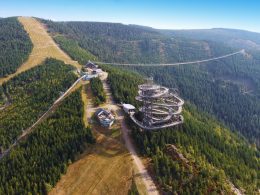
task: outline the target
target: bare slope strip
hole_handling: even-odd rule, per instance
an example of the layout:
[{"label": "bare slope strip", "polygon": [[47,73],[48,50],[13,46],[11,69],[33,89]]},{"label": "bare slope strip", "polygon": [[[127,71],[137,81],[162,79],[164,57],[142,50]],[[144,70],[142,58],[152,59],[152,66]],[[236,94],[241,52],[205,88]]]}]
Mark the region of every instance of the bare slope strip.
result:
[{"label": "bare slope strip", "polygon": [[77,61],[73,61],[68,55],[61,50],[48,33],[46,29],[37,19],[29,17],[19,17],[18,19],[28,34],[33,44],[33,48],[32,52],[29,57],[28,60],[19,67],[16,72],[4,78],[0,78],[0,85],[4,82],[5,82],[12,78],[18,74],[25,71],[30,69],[40,64],[47,58],[54,58],[59,60],[64,61],[64,63],[73,65],[77,68],[81,67],[79,63]]}]

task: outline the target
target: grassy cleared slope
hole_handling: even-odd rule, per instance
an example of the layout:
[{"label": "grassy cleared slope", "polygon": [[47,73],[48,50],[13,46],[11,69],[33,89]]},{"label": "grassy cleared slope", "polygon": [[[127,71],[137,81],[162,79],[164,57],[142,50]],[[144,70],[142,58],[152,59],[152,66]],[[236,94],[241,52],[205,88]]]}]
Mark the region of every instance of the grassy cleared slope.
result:
[{"label": "grassy cleared slope", "polygon": [[[119,129],[100,131],[99,127],[94,125],[92,128],[94,130],[96,139],[96,144],[86,150],[85,153],[80,156],[79,160],[69,166],[67,172],[61,179],[50,193],[50,195],[79,194],[127,194],[129,189],[130,189],[133,170],[133,165],[131,160],[131,156],[120,141],[120,133]],[[92,97],[91,90],[86,90],[84,87],[81,94],[84,105],[84,121],[86,126],[89,126],[88,119],[93,113],[95,109],[92,104]],[[136,179],[138,179],[137,175]]]},{"label": "grassy cleared slope", "polygon": [[50,192],[50,195],[77,194],[127,194],[131,184],[132,168],[131,156],[119,143],[100,134],[97,137],[97,143],[76,162],[69,166],[67,173],[61,179],[58,183],[56,187]]},{"label": "grassy cleared slope", "polygon": [[28,33],[33,44],[33,49],[27,61],[20,66],[15,73],[12,74],[5,78],[1,78],[0,80],[0,84],[1,84],[6,81],[7,81],[15,76],[20,73],[30,69],[40,64],[47,58],[53,58],[58,59],[65,62],[66,64],[70,64],[76,67],[76,68],[80,68],[81,67],[79,63],[75,61],[74,61],[65,53],[60,49],[49,35],[46,30],[46,29],[37,19],[28,17],[19,17],[18,19]]}]

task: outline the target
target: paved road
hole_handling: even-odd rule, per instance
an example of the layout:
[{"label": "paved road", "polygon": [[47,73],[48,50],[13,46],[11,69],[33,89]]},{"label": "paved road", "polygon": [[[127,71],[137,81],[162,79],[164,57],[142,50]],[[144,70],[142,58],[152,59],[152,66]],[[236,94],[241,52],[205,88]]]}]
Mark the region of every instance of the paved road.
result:
[{"label": "paved road", "polygon": [[10,147],[1,154],[0,155],[0,160],[8,154],[14,147],[18,145],[21,140],[31,133],[35,126],[36,126],[50,114],[57,104],[61,102],[66,96],[80,81],[84,76],[82,76],[74,82],[72,86],[62,95],[56,100],[53,104],[38,120],[30,127],[24,131],[23,132]]},{"label": "paved road", "polygon": [[104,89],[107,95],[108,101],[109,104],[111,109],[116,110],[118,114],[118,116],[117,120],[119,120],[121,124],[122,131],[125,144],[132,157],[135,164],[138,170],[138,174],[142,177],[143,182],[146,188],[147,194],[156,195],[160,194],[159,193],[154,182],[153,181],[150,175],[137,154],[136,150],[133,143],[132,143],[130,135],[130,130],[125,123],[124,116],[124,114],[122,110],[113,100],[111,93],[110,87],[107,83],[107,74],[106,72],[103,78],[102,78]]}]

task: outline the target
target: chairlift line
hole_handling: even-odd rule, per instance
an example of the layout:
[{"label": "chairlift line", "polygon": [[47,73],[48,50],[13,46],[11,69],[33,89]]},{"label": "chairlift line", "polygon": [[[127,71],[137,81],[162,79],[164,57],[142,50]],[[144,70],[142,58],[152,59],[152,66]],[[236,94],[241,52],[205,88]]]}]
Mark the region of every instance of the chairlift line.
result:
[{"label": "chairlift line", "polygon": [[138,63],[133,64],[125,63],[117,63],[109,62],[111,63],[105,62],[95,62],[93,63],[100,64],[108,65],[123,66],[174,66],[190,64],[204,63],[205,62],[213,61],[221,59],[226,58],[239,54],[245,54],[245,49],[243,49],[236,52],[231,53],[221,56],[207,59],[194,61],[186,62],[169,63],[155,64],[157,63],[149,64],[142,63],[136,64]]}]

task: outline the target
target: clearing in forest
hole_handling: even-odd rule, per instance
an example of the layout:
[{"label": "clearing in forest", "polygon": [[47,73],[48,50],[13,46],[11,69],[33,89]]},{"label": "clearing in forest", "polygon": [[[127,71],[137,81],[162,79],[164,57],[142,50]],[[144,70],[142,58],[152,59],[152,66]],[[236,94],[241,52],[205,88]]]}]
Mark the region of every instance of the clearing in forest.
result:
[{"label": "clearing in forest", "polygon": [[97,143],[92,147],[87,150],[85,154],[81,155],[80,159],[74,163],[69,166],[67,173],[63,176],[54,189],[49,193],[50,195],[81,194],[127,194],[130,188],[132,180],[132,165],[131,156],[128,151],[115,140],[107,137],[101,134],[97,133],[96,136]]},{"label": "clearing in forest", "polygon": [[[78,160],[69,166],[67,172],[61,179],[50,193],[50,195],[81,194],[127,194],[131,186],[133,173],[133,166],[132,159],[130,154],[121,142],[120,135],[120,129],[108,130],[104,132],[94,125],[92,128],[96,138],[96,144],[87,149],[84,154],[81,155]],[[85,85],[82,90],[82,99],[84,103],[85,119],[85,124],[88,125],[88,118],[93,114],[94,110],[90,97],[92,97],[89,89],[87,95],[86,91],[86,87],[90,87]],[[109,135],[109,131],[113,131],[114,132]],[[114,131],[118,131],[115,136]]]},{"label": "clearing in forest", "polygon": [[33,44],[33,49],[27,61],[22,64],[17,70],[16,72],[4,78],[0,78],[0,84],[1,84],[6,81],[7,81],[15,76],[20,73],[30,69],[40,64],[47,58],[54,58],[59,60],[64,61],[64,63],[73,65],[77,68],[80,68],[81,66],[77,61],[73,61],[66,53],[61,50],[48,33],[46,29],[37,19],[29,17],[20,17],[18,18],[20,22],[24,27],[24,28],[27,32]]}]

